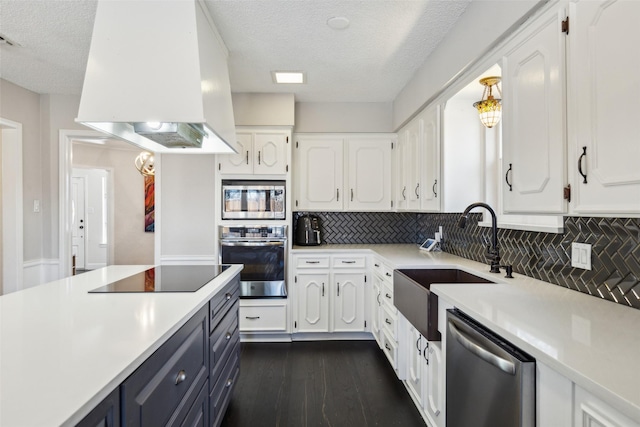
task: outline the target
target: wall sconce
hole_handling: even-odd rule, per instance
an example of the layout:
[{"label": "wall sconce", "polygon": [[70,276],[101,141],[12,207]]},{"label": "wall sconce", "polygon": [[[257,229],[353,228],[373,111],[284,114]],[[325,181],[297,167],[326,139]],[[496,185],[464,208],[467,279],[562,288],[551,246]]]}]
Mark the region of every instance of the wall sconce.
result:
[{"label": "wall sconce", "polygon": [[492,91],[494,85],[500,97],[502,96],[498,83],[501,81],[501,77],[492,76],[480,79],[478,83],[484,85],[484,90],[482,100],[474,103],[473,105],[478,111],[480,120],[485,127],[491,128],[499,122],[501,118],[501,98],[494,98]]},{"label": "wall sconce", "polygon": [[154,155],[147,151],[143,151],[136,157],[135,161],[135,165],[138,170],[142,175],[147,176],[154,176],[155,172],[154,163]]}]

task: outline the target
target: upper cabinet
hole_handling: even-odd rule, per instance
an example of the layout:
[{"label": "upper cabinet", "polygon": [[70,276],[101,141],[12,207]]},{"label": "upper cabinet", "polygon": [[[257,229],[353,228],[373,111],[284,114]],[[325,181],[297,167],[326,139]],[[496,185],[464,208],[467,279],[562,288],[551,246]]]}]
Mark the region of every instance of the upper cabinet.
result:
[{"label": "upper cabinet", "polygon": [[629,41],[640,40],[640,28],[636,20],[640,13],[640,2],[626,1],[584,1],[562,2],[542,14],[510,42],[503,58],[503,198],[505,213],[539,213],[590,215],[640,215],[640,145],[638,141],[640,124],[640,50],[629,47]]},{"label": "upper cabinet", "polygon": [[345,136],[333,134],[319,135],[310,135],[300,134],[295,136],[294,157],[294,209],[313,211],[392,211],[391,181],[392,147],[395,142],[395,135],[379,135]]},{"label": "upper cabinet", "polygon": [[573,212],[581,214],[640,214],[640,51],[635,45],[640,39],[640,27],[637,22],[640,15],[640,1],[581,1],[571,5],[568,58],[571,72],[569,82],[569,131],[570,138],[569,163],[573,170],[571,183]]},{"label": "upper cabinet", "polygon": [[218,168],[221,174],[244,175],[248,174],[265,175],[285,175],[288,171],[289,131],[281,130],[253,130],[240,128],[236,131],[239,154],[218,155]]},{"label": "upper cabinet", "polygon": [[398,210],[417,211],[439,211],[441,197],[439,188],[440,162],[440,105],[434,105],[423,111],[404,127],[399,134],[396,174],[396,205]]},{"label": "upper cabinet", "polygon": [[566,203],[563,198],[563,188],[566,183],[566,166],[565,96],[565,36],[560,29],[566,14],[563,8],[540,18],[528,34],[515,40],[514,47],[503,57],[503,102],[503,154],[502,165],[505,178],[503,185],[503,209],[505,213],[562,213],[566,211]]}]

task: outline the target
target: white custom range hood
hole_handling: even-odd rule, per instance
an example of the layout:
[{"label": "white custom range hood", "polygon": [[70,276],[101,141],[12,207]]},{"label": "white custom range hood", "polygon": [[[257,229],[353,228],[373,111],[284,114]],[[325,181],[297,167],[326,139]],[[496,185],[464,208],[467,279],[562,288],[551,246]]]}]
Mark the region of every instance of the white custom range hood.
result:
[{"label": "white custom range hood", "polygon": [[149,0],[123,1],[99,0],[79,110],[76,121],[95,129],[125,140],[147,150],[158,153],[226,153],[237,152],[235,129],[227,64],[228,53],[215,28],[206,7],[200,0]]}]

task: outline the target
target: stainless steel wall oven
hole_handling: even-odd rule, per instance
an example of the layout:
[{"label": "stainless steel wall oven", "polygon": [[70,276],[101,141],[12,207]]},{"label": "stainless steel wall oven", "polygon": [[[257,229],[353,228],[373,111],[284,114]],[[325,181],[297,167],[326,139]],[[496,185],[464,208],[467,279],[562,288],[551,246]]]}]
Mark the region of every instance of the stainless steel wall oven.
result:
[{"label": "stainless steel wall oven", "polygon": [[240,298],[287,298],[286,278],[287,238],[287,225],[281,226],[219,226],[219,256],[221,264],[243,264],[244,268],[240,275]]}]

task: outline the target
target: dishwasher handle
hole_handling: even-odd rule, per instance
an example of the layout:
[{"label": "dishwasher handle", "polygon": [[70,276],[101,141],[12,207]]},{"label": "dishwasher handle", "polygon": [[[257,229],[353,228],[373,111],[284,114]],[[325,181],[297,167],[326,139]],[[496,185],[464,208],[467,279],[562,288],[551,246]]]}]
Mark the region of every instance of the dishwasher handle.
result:
[{"label": "dishwasher handle", "polygon": [[485,361],[493,365],[507,374],[514,375],[516,371],[514,363],[495,354],[483,347],[473,342],[460,331],[457,328],[453,321],[449,319],[448,326],[452,334],[460,344],[473,354]]}]

